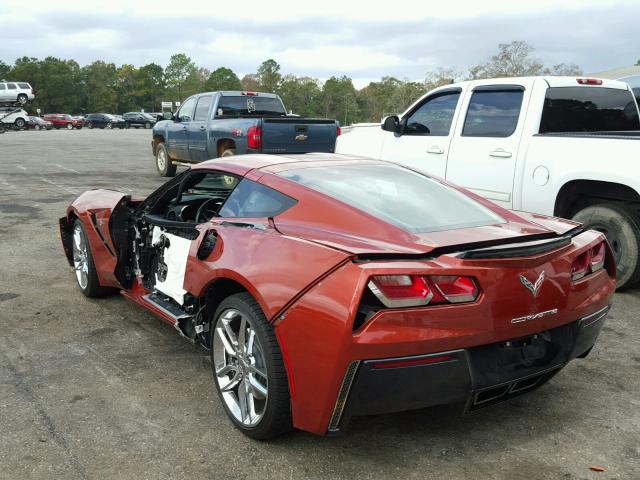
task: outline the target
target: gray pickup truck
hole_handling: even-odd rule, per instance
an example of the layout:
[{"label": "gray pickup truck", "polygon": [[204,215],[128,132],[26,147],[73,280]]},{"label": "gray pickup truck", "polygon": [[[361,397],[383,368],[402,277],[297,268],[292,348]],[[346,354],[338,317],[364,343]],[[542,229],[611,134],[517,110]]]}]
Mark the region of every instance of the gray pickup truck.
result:
[{"label": "gray pickup truck", "polygon": [[175,175],[177,165],[195,163],[218,157],[249,153],[281,154],[286,153],[334,152],[336,140],[341,130],[336,120],[303,118],[288,114],[280,97],[274,94],[254,92],[223,91],[202,93],[191,96],[181,105],[179,110],[166,120],[158,122],[153,129],[152,150],[156,160],[156,166],[161,176],[170,177]]}]

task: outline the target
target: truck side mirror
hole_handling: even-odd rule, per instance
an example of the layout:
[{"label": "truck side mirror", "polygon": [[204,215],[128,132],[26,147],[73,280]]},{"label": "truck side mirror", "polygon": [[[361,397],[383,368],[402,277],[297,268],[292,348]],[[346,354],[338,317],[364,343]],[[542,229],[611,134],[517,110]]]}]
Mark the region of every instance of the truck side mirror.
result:
[{"label": "truck side mirror", "polygon": [[401,124],[399,118],[395,114],[390,116],[386,117],[383,121],[381,126],[382,130],[392,132],[396,134],[401,134]]},{"label": "truck side mirror", "polygon": [[164,112],[163,114],[163,118],[167,120],[171,120],[173,118],[173,114],[170,112]]}]

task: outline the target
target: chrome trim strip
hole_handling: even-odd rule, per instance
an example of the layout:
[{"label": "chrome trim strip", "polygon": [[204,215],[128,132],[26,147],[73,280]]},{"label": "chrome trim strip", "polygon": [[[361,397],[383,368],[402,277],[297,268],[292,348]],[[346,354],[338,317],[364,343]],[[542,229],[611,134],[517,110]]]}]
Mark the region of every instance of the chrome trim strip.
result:
[{"label": "chrome trim strip", "polygon": [[581,328],[584,328],[590,326],[603,319],[608,313],[610,309],[610,304],[601,309],[596,312],[584,317],[580,319],[580,324]]},{"label": "chrome trim strip", "polygon": [[339,426],[349,393],[357,370],[361,362],[360,360],[352,362],[347,369],[341,385],[332,416],[329,424],[328,431],[331,432],[336,432],[339,430]]}]

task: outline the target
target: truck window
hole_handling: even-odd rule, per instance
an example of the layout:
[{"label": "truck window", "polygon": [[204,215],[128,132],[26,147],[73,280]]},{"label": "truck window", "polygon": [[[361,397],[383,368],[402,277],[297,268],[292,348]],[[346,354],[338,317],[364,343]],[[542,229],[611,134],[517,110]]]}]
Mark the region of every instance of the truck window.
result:
[{"label": "truck window", "polygon": [[198,100],[194,115],[194,121],[206,121],[208,113],[212,100],[212,96],[201,96]]},{"label": "truck window", "polygon": [[191,121],[193,117],[193,114],[196,101],[196,98],[188,98],[181,107],[179,111],[178,116],[182,122],[186,122]]},{"label": "truck window", "polygon": [[508,137],[512,135],[517,126],[524,91],[520,90],[495,91],[475,91],[471,98],[462,132],[462,136],[479,137]]},{"label": "truck window", "polygon": [[633,94],[626,90],[596,87],[555,87],[547,89],[541,120],[539,132],[544,133],[579,132],[619,131],[640,130],[640,120]]},{"label": "truck window", "polygon": [[22,89],[31,89],[30,85],[27,83],[18,83],[18,86]]},{"label": "truck window", "polygon": [[417,135],[448,136],[456,107],[460,96],[460,92],[448,92],[428,98],[421,106],[420,106],[407,118],[405,128],[403,132],[404,135]]},{"label": "truck window", "polygon": [[12,83],[8,83],[6,84],[8,89],[11,90],[16,90],[17,88],[15,84]]},{"label": "truck window", "polygon": [[220,117],[229,116],[245,116],[249,115],[262,116],[286,116],[286,112],[282,103],[278,98],[271,97],[249,96],[229,96],[225,95],[220,97],[216,111],[216,116]]},{"label": "truck window", "polygon": [[6,90],[6,88],[5,84],[0,83],[0,90]]}]

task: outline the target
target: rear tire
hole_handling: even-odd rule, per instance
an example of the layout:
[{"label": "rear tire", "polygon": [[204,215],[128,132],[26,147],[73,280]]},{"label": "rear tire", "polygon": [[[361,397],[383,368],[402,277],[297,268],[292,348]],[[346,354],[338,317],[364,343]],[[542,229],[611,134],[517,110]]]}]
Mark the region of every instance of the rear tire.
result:
[{"label": "rear tire", "polygon": [[17,100],[20,105],[24,105],[27,103],[28,99],[27,95],[23,94],[19,94],[21,95],[18,95]]},{"label": "rear tire", "polygon": [[632,211],[621,205],[613,203],[604,203],[587,207],[581,210],[573,216],[573,220],[583,223],[585,228],[597,230],[605,234],[613,251],[617,269],[617,289],[619,290],[633,286],[640,281],[640,223]]},{"label": "rear tire", "polygon": [[213,317],[210,332],[210,338],[214,383],[224,409],[236,428],[246,435],[259,440],[269,439],[292,430],[292,423],[288,379],[282,355],[273,327],[267,320],[259,305],[251,295],[245,292],[232,295],[221,302]]},{"label": "rear tire", "polygon": [[227,148],[229,149],[226,149],[222,152],[221,157],[235,156],[235,149]]},{"label": "rear tire", "polygon": [[172,177],[176,175],[177,166],[171,161],[163,141],[157,145],[156,150],[156,166],[159,174],[163,177]]}]

